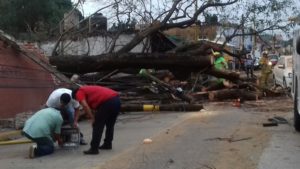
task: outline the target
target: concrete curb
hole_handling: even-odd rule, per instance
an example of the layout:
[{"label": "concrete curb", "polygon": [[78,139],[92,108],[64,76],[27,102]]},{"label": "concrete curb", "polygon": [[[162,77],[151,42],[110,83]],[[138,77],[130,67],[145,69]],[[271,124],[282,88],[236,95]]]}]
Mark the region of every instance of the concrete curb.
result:
[{"label": "concrete curb", "polygon": [[16,130],[12,131],[0,132],[0,141],[4,141],[11,140],[12,137],[17,137],[21,136],[21,130]]}]

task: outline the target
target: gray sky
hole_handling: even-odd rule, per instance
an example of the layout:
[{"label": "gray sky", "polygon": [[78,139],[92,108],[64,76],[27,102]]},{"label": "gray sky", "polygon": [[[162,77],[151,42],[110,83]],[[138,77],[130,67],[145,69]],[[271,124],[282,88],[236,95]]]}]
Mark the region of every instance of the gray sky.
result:
[{"label": "gray sky", "polygon": [[[81,8],[80,6],[80,11],[82,8],[84,12],[84,16],[88,16],[93,13],[98,9],[99,9],[99,6],[101,5],[99,5],[101,2],[97,0],[85,0],[85,2]],[[78,1],[76,0],[72,0],[73,3],[75,3]]]},{"label": "gray sky", "polygon": [[[99,9],[99,7],[101,3],[101,1],[97,0],[85,0],[85,2],[83,6],[83,9],[85,13],[83,14],[86,16],[88,16],[93,13],[98,9]],[[299,9],[300,11],[300,0],[292,0],[296,3],[295,4]],[[78,1],[76,0],[72,0],[73,3],[75,3]],[[297,15],[296,13],[295,15]]]},{"label": "gray sky", "polygon": [[[101,6],[101,0],[85,0],[85,1],[84,5],[80,7],[81,8],[79,9],[84,11],[84,16],[88,16],[98,10]],[[293,0],[295,4],[295,6],[297,6],[300,12],[300,0]],[[75,3],[79,0],[72,0],[73,3]],[[299,15],[300,13],[298,14],[291,14],[294,15]]]},{"label": "gray sky", "polygon": [[300,0],[294,0],[295,4],[299,7],[300,7]]}]

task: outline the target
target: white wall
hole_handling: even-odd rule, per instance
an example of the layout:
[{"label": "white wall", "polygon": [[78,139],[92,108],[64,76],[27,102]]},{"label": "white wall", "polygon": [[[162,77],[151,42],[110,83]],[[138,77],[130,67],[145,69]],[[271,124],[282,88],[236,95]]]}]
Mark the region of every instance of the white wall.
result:
[{"label": "white wall", "polygon": [[[90,49],[89,55],[97,55],[105,53],[108,51],[111,43],[112,38],[105,36],[98,36],[96,37],[92,37],[86,38],[76,41],[72,41],[68,40],[63,42],[64,50],[64,55],[80,55],[85,54],[89,51],[87,50]],[[131,35],[123,34],[125,35],[120,35],[116,43],[116,45],[115,49],[117,50],[126,45],[129,41],[133,39],[134,35],[135,34],[129,34]],[[38,45],[41,49],[45,52],[46,56],[51,56],[54,46],[56,42],[54,41],[50,41],[46,42],[43,42]],[[143,47],[142,43],[141,43],[131,50],[131,52],[142,52]],[[91,47],[88,47],[88,43],[89,45]]]}]

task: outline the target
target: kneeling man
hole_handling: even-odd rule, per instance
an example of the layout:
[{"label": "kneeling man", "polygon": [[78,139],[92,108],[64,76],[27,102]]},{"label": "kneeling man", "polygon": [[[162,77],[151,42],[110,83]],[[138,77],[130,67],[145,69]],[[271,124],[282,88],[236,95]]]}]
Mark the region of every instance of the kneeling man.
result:
[{"label": "kneeling man", "polygon": [[46,108],[37,112],[25,122],[25,125],[22,133],[29,139],[36,143],[38,145],[32,145],[30,148],[29,153],[29,157],[31,158],[38,157],[50,154],[54,152],[54,143],[56,140],[61,147],[62,143],[62,140],[60,136],[61,131],[61,127],[63,123],[63,119],[60,111],[56,109],[52,108]]}]

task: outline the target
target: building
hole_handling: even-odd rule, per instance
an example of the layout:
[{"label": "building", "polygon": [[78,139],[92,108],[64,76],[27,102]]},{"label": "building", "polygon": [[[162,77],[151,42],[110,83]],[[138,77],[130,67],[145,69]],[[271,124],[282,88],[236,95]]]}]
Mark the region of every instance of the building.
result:
[{"label": "building", "polygon": [[83,17],[80,11],[76,9],[74,10],[73,10],[64,14],[63,26],[63,30],[66,31],[67,31],[74,28],[79,28],[79,23],[81,19],[82,21]]},{"label": "building", "polygon": [[193,25],[191,26],[183,29],[181,28],[174,28],[164,31],[164,33],[168,35],[175,36],[188,42],[197,41],[199,39],[199,35],[200,27],[197,25]]}]

